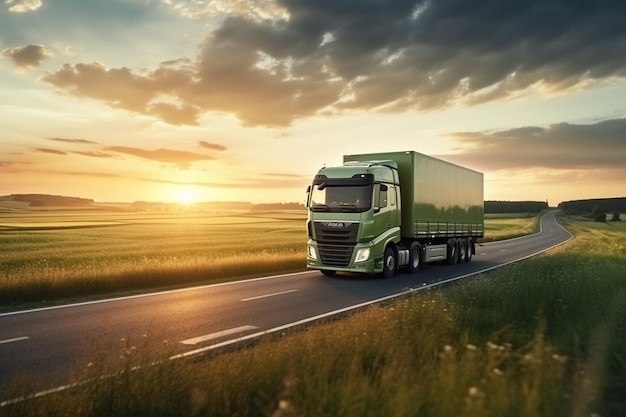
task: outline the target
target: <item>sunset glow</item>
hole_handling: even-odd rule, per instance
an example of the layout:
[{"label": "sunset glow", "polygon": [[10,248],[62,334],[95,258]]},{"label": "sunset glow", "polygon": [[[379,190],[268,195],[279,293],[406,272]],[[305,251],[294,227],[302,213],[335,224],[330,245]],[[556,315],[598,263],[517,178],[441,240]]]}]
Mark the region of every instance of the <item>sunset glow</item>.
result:
[{"label": "sunset glow", "polygon": [[205,201],[303,202],[306,186],[320,166],[341,164],[343,154],[413,150],[461,164],[485,173],[485,198],[492,200],[548,200],[551,205],[570,199],[624,196],[626,192],[626,56],[624,52],[626,3],[620,0],[599,3],[561,0],[545,8],[540,0],[525,2],[515,9],[495,0],[485,0],[466,6],[441,0],[366,2],[269,0],[265,1],[113,0],[105,2],[8,0],[0,4],[0,194],[41,193],[89,198],[103,202],[164,201],[186,204]]}]

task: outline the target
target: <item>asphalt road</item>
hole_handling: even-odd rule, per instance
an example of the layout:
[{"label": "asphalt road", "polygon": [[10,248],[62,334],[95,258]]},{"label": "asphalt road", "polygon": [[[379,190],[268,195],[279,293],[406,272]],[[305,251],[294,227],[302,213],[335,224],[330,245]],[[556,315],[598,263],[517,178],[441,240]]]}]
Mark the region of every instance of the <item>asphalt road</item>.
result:
[{"label": "asphalt road", "polygon": [[326,317],[397,296],[493,269],[545,251],[570,239],[572,235],[557,223],[555,210],[542,216],[540,233],[520,238],[478,246],[472,262],[457,265],[427,264],[416,274],[400,273],[390,279],[385,280],[370,276],[344,275],[329,278],[316,271],[277,276],[135,296],[0,314],[0,388],[20,374],[28,374],[38,381],[42,389],[64,384],[70,371],[80,364],[85,364],[96,351],[118,352],[123,344],[161,343],[166,340],[179,356],[196,354],[225,345]]}]

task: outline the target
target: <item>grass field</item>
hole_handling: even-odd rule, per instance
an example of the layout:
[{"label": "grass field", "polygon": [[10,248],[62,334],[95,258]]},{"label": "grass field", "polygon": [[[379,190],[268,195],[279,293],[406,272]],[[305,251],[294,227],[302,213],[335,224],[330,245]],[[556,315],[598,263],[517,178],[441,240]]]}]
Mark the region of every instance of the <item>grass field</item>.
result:
[{"label": "grass field", "polygon": [[484,242],[515,238],[537,232],[539,229],[539,216],[523,213],[508,213],[506,214],[489,214],[485,215],[485,235]]},{"label": "grass field", "polygon": [[[286,211],[160,212],[82,211],[78,210],[36,211],[0,212],[0,310],[20,305],[48,303],[74,299],[192,284],[304,270],[306,263],[306,211]],[[487,217],[485,242],[534,232],[537,222],[535,217],[514,217],[509,215]]]},{"label": "grass field", "polygon": [[[624,416],[626,383],[626,224],[602,224],[564,219],[576,236],[570,243],[542,255],[446,288],[417,293],[385,305],[374,306],[341,320],[266,339],[253,348],[193,361],[171,361],[130,373],[132,367],[168,357],[168,353],[120,344],[119,367],[103,369],[97,359],[75,373],[78,380],[92,377],[91,382],[72,390],[0,409],[0,414],[15,416],[62,415],[85,416],[302,416],[514,416],[527,417],[594,416],[611,417]],[[9,394],[17,395],[25,388],[17,384]],[[105,373],[109,378],[94,378]]]},{"label": "grass field", "polygon": [[87,297],[120,292],[215,281],[236,277],[248,277],[263,274],[289,272],[304,269],[306,249],[306,212],[290,211],[279,212],[171,213],[72,212],[38,212],[19,215],[0,213],[0,272],[0,306],[65,298]]}]

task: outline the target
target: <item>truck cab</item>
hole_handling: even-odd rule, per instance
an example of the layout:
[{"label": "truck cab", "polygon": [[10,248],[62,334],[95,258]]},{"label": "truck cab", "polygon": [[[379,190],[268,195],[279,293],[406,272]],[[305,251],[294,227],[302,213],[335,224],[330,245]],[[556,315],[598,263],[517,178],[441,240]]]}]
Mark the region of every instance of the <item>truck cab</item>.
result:
[{"label": "truck cab", "polygon": [[307,205],[308,211],[307,227],[309,236],[307,266],[314,269],[319,269],[328,276],[340,271],[370,273],[379,273],[384,271],[384,252],[391,242],[395,244],[400,241],[401,203],[401,194],[397,163],[388,159],[387,161],[349,162],[339,167],[323,168],[318,171],[308,191]]}]

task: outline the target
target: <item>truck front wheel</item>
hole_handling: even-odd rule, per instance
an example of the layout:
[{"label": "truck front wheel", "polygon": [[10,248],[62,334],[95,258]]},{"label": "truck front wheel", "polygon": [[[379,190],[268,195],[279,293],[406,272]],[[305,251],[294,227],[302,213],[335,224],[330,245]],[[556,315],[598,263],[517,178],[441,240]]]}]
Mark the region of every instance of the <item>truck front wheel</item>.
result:
[{"label": "truck front wheel", "polygon": [[391,278],[395,274],[397,262],[397,258],[395,250],[389,245],[384,252],[383,265],[383,269],[382,274],[383,278]]}]

